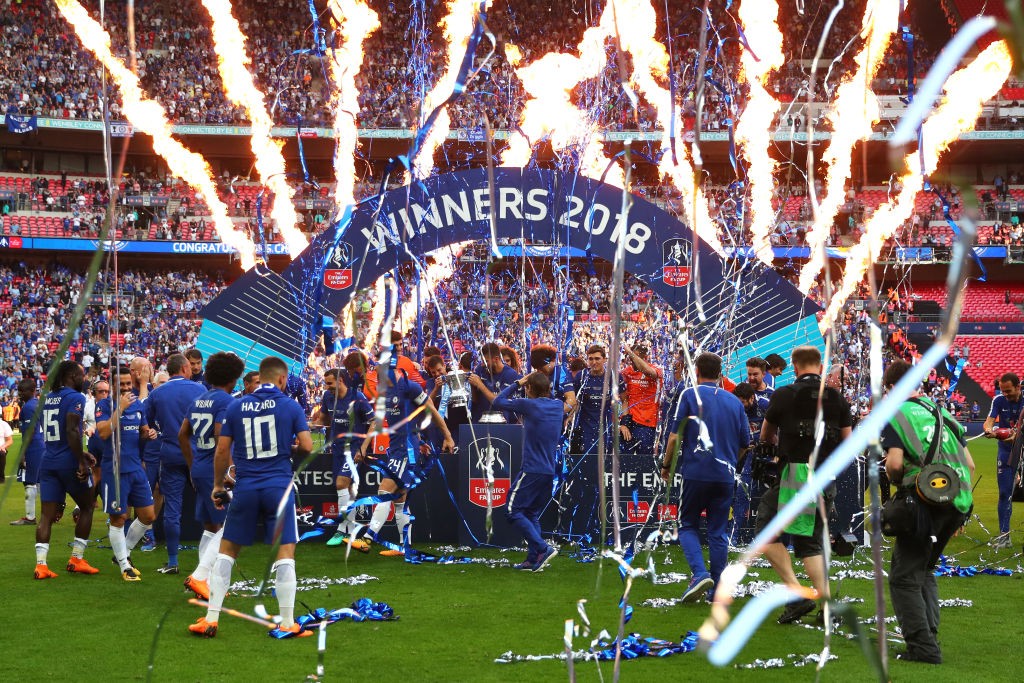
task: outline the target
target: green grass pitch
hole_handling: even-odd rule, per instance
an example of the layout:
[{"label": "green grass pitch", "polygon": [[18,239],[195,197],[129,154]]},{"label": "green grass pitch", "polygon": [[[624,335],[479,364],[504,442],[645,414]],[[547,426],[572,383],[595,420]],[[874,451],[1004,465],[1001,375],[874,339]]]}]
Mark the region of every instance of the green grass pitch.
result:
[{"label": "green grass pitch", "polygon": [[[617,603],[623,587],[613,563],[581,564],[562,556],[539,575],[483,565],[410,565],[394,558],[353,554],[346,564],[343,551],[315,542],[297,549],[298,577],[349,577],[364,573],[379,578],[364,585],[299,592],[298,599],[312,607],[340,608],[363,596],[390,603],[401,619],[394,622],[337,623],[328,628],[325,679],[359,681],[567,681],[566,665],[558,660],[498,665],[493,659],[509,650],[525,655],[560,652],[565,619],[576,618],[576,602],[585,597],[594,632],[617,629]],[[13,481],[17,441],[8,464],[8,483],[0,513],[0,581],[5,609],[0,636],[4,681],[145,681],[152,654],[152,679],[160,681],[301,681],[317,670],[317,638],[277,641],[266,636],[258,625],[223,615],[218,637],[208,641],[189,636],[185,626],[204,612],[188,603],[181,576],[162,576],[153,571],[165,561],[163,549],[133,555],[144,579],[135,585],[123,582],[110,560],[110,549],[90,547],[86,557],[102,571],[95,577],[68,575],[63,570],[73,530],[69,518],[54,527],[50,559],[60,578],[42,583],[32,580],[34,527],[8,527],[23,512],[22,486]],[[946,662],[941,668],[892,661],[890,672],[893,681],[1010,681],[1020,677],[1012,656],[1021,638],[1019,552],[1022,513],[1018,507],[1013,521],[1015,548],[997,552],[976,544],[989,538],[976,521],[948,548],[964,566],[983,560],[1014,569],[1012,577],[939,578],[940,597],[972,600],[974,606],[943,609],[940,636]],[[700,652],[659,659],[653,658],[622,662],[622,681],[741,681],[814,680],[814,667],[755,670],[712,667]],[[636,611],[626,630],[671,640],[700,625],[709,610],[705,604],[650,609],[639,604],[649,597],[679,597],[683,584],[655,585],[643,578],[634,584],[630,599]],[[810,627],[778,625],[767,621],[737,658],[736,663],[821,651],[823,633]],[[995,529],[995,442],[976,440],[971,443],[981,480],[976,490],[976,509],[989,532]],[[832,650],[839,658],[825,666],[823,680],[876,681],[854,642],[836,638]],[[868,580],[848,578],[832,584],[835,595],[866,598],[854,607],[864,617],[873,609],[872,586]],[[257,545],[244,551],[232,579],[261,575],[267,561],[267,549]],[[577,662],[579,681],[611,680],[610,663]],[[654,553],[660,571],[687,572],[678,546]],[[236,594],[225,605],[252,614],[256,600]],[[475,550],[470,556],[519,559],[519,555]],[[92,538],[105,535],[104,519],[97,513]],[[195,551],[181,554],[183,571],[195,565]],[[771,569],[754,568],[755,580],[774,580]],[[858,551],[858,569],[869,569],[865,551]],[[589,639],[577,638],[575,648],[584,648]],[[276,601],[266,597],[267,609],[276,610]]]}]

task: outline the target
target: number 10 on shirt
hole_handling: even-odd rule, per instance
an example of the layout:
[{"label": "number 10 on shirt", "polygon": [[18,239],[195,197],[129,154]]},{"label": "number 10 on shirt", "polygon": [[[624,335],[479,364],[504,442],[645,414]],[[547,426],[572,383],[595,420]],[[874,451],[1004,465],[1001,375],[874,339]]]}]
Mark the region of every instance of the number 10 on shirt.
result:
[{"label": "number 10 on shirt", "polygon": [[245,433],[247,459],[257,459],[273,457],[278,454],[276,446],[276,422],[274,414],[252,418],[248,417],[242,418]]}]

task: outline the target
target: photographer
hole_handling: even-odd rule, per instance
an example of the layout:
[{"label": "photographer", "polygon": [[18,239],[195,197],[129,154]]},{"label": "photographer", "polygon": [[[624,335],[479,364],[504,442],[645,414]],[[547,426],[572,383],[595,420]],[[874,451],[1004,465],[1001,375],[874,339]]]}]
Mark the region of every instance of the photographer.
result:
[{"label": "photographer", "polygon": [[[808,480],[811,469],[809,461],[816,445],[816,418],[820,407],[824,424],[824,433],[816,461],[820,463],[851,433],[852,419],[849,405],[837,389],[823,385],[821,375],[823,368],[820,352],[813,346],[800,346],[793,350],[791,358],[797,378],[794,384],[779,388],[771,397],[762,427],[761,442],[777,444],[780,481],[765,493],[758,508],[757,529],[758,534]],[[819,599],[828,599],[828,591],[822,546],[824,522],[818,505],[805,508],[784,530],[792,536],[795,557],[801,559]],[[796,578],[789,553],[784,544],[777,539],[765,546],[764,554],[782,581],[788,586],[803,590]],[[806,598],[789,604],[777,621],[781,624],[795,622],[815,608],[817,602]]]},{"label": "photographer", "polygon": [[[966,521],[972,508],[971,478],[974,471],[974,463],[966,447],[965,430],[950,414],[916,390],[882,432],[882,445],[886,452],[886,469],[892,481],[900,483],[899,499],[910,495],[911,504],[919,514],[910,515],[913,524],[896,533],[889,574],[891,602],[908,649],[898,659],[935,664],[941,664],[941,652],[936,639],[939,622],[939,603],[937,586],[933,570],[948,541]],[[884,382],[887,389],[892,389],[912,366],[904,361],[895,361],[885,371]],[[942,434],[936,443],[936,433]]]}]

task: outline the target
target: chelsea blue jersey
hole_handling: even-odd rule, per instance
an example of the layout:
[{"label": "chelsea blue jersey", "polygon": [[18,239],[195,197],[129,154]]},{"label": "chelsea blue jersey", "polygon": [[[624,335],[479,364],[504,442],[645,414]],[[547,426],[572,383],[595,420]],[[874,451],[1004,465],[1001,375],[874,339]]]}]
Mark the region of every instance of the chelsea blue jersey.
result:
[{"label": "chelsea blue jersey", "polygon": [[[143,403],[136,399],[123,413],[118,420],[120,431],[120,463],[119,470],[122,475],[143,470],[141,456],[143,446],[140,428],[146,424],[143,412]],[[101,467],[104,474],[113,474],[113,433],[109,438],[102,439],[102,452]],[[96,423],[110,421],[112,416],[112,399],[105,398],[97,402],[95,410]]]},{"label": "chelsea blue jersey", "polygon": [[221,389],[212,389],[200,395],[193,401],[186,416],[190,423],[192,434],[191,440],[193,451],[193,458],[191,470],[193,477],[213,478],[214,472],[213,464],[216,447],[215,425],[222,423],[227,408],[234,400],[229,394]]},{"label": "chelsea blue jersey", "polygon": [[42,456],[45,450],[45,445],[43,433],[43,416],[37,421],[35,431],[30,434],[29,429],[38,404],[38,398],[32,398],[23,405],[20,417],[19,429],[22,436],[22,457],[27,462],[30,458]]},{"label": "chelsea blue jersey", "polygon": [[145,402],[145,412],[148,424],[159,428],[160,454],[161,462],[170,465],[184,465],[184,459],[178,440],[178,433],[193,400],[206,391],[203,386],[180,376],[175,376],[152,391]]},{"label": "chelsea blue jersey", "polygon": [[238,486],[253,487],[289,487],[292,481],[291,448],[298,434],[309,430],[307,419],[299,404],[271,384],[264,384],[251,394],[229,405],[225,412],[220,436],[232,438],[232,454]]},{"label": "chelsea blue jersey", "polygon": [[43,468],[53,470],[77,469],[78,463],[68,444],[67,419],[68,414],[75,414],[84,417],[85,398],[83,394],[68,387],[64,387],[57,391],[49,393],[45,398],[42,418],[44,439],[46,449]]},{"label": "chelsea blue jersey", "polygon": [[[330,432],[328,437],[332,439],[332,454],[343,456],[347,453],[353,454],[357,452],[363,440],[363,436],[354,436],[345,438],[341,435],[352,433],[365,435],[374,416],[374,410],[363,393],[349,388],[344,397],[336,400],[334,394],[330,394],[330,402],[325,401],[321,409],[322,413],[330,417]],[[355,418],[354,422],[350,420],[350,415]]]}]

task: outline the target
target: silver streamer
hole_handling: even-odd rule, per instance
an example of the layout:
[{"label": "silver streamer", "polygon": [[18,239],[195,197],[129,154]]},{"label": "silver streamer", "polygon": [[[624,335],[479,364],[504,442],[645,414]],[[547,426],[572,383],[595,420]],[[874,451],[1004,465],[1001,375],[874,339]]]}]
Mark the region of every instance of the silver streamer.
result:
[{"label": "silver streamer", "polygon": [[[298,578],[297,591],[323,590],[333,586],[353,586],[362,585],[372,581],[379,581],[378,577],[365,574],[348,577],[310,577]],[[229,591],[236,594],[253,593],[257,591],[258,584],[257,580],[246,580],[233,583],[230,587]],[[274,585],[274,579],[266,581],[265,588]]]},{"label": "silver streamer", "polygon": [[963,607],[973,607],[973,601],[968,599],[956,598],[950,599],[940,599],[939,604],[940,608]]},{"label": "silver streamer", "polygon": [[[741,669],[773,669],[784,668],[788,666],[801,667],[810,664],[816,665],[820,663],[821,659],[820,655],[816,653],[802,655],[791,653],[784,657],[779,657],[767,659],[756,659],[749,663],[743,664],[736,664],[734,668]],[[834,654],[829,654],[826,661],[837,660],[838,656]]]}]

